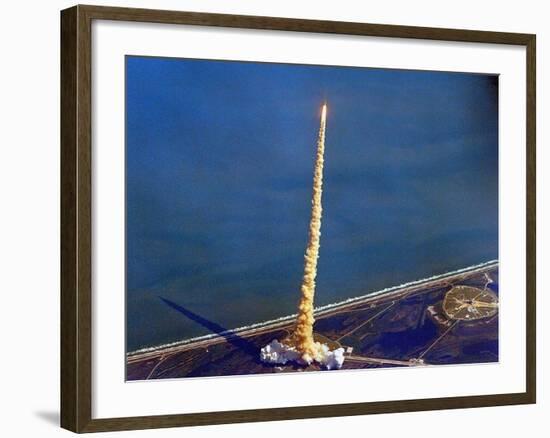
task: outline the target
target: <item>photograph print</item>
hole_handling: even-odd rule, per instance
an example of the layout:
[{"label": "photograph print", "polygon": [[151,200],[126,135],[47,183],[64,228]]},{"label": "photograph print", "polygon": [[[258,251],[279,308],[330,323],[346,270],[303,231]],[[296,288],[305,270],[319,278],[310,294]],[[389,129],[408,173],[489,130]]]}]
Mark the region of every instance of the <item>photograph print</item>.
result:
[{"label": "photograph print", "polygon": [[126,160],[125,164],[126,216],[126,377],[127,381],[303,372],[334,372],[394,367],[409,368],[413,377],[415,368],[499,362],[498,75],[338,66],[127,56],[125,62]]}]

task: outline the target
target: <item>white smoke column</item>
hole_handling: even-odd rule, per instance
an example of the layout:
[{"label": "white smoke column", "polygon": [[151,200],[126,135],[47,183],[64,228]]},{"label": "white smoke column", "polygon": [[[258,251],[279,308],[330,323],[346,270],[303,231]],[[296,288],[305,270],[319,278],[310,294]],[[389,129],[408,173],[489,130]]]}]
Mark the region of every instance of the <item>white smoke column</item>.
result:
[{"label": "white smoke column", "polygon": [[311,217],[309,229],[309,239],[305,254],[304,274],[301,289],[301,299],[298,308],[298,313],[295,330],[293,334],[293,343],[305,362],[309,363],[318,356],[320,344],[316,343],[313,338],[314,310],[315,281],[317,273],[317,264],[319,255],[321,219],[322,215],[322,193],[324,158],[327,103],[322,106],[320,126],[317,144],[317,150],[314,174]]}]

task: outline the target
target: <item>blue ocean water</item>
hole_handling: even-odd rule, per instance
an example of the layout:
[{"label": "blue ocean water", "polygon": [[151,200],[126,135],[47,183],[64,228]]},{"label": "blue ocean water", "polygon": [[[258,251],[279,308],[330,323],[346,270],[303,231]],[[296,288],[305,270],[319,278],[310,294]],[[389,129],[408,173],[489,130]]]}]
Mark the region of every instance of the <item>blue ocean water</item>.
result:
[{"label": "blue ocean water", "polygon": [[[210,333],[208,327],[234,328],[296,312],[310,212],[312,174],[321,103],[328,101],[321,246],[315,303],[322,305],[421,278],[498,258],[498,77],[492,75],[156,58],[126,57],[126,135],[127,347],[128,351]],[[199,318],[188,318],[166,305],[164,299],[177,304]]]}]

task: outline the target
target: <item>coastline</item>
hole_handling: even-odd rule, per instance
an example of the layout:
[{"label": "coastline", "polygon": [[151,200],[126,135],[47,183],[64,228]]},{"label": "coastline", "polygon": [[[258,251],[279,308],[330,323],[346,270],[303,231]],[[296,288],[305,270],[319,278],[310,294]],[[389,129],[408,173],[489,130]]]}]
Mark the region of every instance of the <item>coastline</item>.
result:
[{"label": "coastline", "polygon": [[[320,318],[360,304],[367,304],[398,297],[405,294],[410,294],[417,290],[421,291],[436,285],[443,281],[456,280],[464,277],[468,277],[498,267],[498,260],[492,260],[448,272],[386,288],[334,303],[315,308],[315,317]],[[222,333],[215,333],[181,340],[156,346],[143,348],[126,353],[127,363],[138,362],[152,357],[175,353],[185,350],[214,344],[225,341],[228,337],[237,336],[245,338],[254,335],[282,328],[290,325],[295,321],[296,313],[278,318],[228,330]]]}]

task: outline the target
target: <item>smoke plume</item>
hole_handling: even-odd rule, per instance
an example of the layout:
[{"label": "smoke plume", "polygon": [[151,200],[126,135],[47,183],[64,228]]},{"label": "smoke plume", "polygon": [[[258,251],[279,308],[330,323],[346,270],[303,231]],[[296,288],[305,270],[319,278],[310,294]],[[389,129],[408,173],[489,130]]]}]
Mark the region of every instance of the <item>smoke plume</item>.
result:
[{"label": "smoke plume", "polygon": [[298,308],[298,314],[292,340],[296,348],[304,361],[309,363],[318,356],[320,345],[314,341],[313,335],[314,313],[314,303],[315,283],[319,253],[322,210],[322,193],[324,158],[326,122],[326,112],[327,108],[326,103],[322,107],[320,127],[317,144],[317,150],[314,173],[311,218],[309,228],[309,238],[305,254],[304,273],[301,288],[301,297]]},{"label": "smoke plume", "polygon": [[273,364],[285,364],[290,361],[308,365],[315,361],[327,369],[337,369],[341,367],[344,361],[344,348],[339,348],[331,351],[327,345],[315,341],[313,334],[315,281],[317,273],[317,263],[319,255],[321,219],[322,215],[322,191],[327,107],[325,103],[322,107],[313,182],[312,208],[309,229],[309,238],[305,253],[304,273],[301,288],[301,297],[298,308],[298,313],[293,334],[282,342],[275,340],[260,350],[260,356],[262,361]]}]

